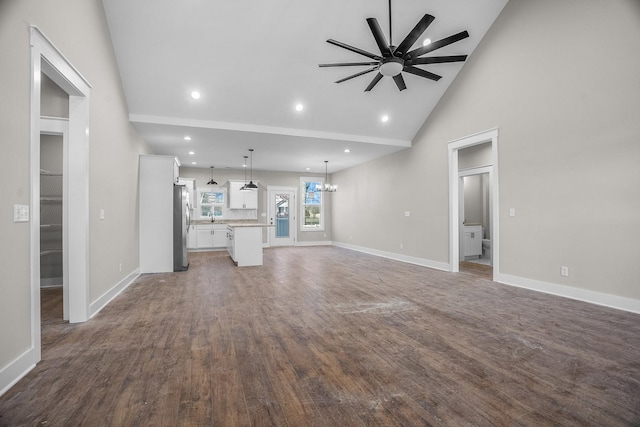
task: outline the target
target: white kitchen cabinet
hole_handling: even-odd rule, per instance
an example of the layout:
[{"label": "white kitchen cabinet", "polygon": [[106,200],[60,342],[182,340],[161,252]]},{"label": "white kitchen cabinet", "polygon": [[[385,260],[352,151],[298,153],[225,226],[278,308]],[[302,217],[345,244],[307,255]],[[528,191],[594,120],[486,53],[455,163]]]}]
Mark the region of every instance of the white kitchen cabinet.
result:
[{"label": "white kitchen cabinet", "polygon": [[139,259],[141,273],[149,273],[170,272],[174,271],[173,249],[174,237],[173,210],[174,184],[178,176],[179,161],[173,156],[140,155],[139,160]]},{"label": "white kitchen cabinet", "polygon": [[263,265],[262,230],[261,226],[231,226],[227,228],[228,239],[227,249],[234,262],[240,267],[245,266],[256,266]]},{"label": "white kitchen cabinet", "polygon": [[229,209],[258,209],[258,190],[240,191],[240,188],[245,185],[245,181],[229,181]]},{"label": "white kitchen cabinet", "polygon": [[197,232],[196,227],[198,227],[194,224],[191,224],[188,231],[187,238],[187,249],[197,249]]},{"label": "white kitchen cabinet", "polygon": [[479,225],[473,225],[469,226],[465,225],[463,228],[463,257],[466,258],[477,257],[481,257],[482,251],[483,227]]},{"label": "white kitchen cabinet", "polygon": [[196,249],[223,248],[227,246],[227,226],[223,224],[200,224],[195,226],[196,228]]}]

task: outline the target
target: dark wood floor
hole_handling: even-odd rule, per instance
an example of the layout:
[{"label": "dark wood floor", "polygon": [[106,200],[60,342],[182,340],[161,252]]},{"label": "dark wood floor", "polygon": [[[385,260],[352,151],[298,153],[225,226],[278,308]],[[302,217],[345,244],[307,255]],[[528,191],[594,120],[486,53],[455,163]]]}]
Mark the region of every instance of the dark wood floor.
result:
[{"label": "dark wood floor", "polygon": [[446,273],[334,247],[265,249],[265,266],[237,268],[224,253],[193,253],[188,272],[142,276],[88,323],[72,325],[50,320],[43,325],[43,361],[0,399],[0,425],[95,426],[300,426],[541,425],[612,426],[640,424],[640,316],[494,283],[483,275]]}]

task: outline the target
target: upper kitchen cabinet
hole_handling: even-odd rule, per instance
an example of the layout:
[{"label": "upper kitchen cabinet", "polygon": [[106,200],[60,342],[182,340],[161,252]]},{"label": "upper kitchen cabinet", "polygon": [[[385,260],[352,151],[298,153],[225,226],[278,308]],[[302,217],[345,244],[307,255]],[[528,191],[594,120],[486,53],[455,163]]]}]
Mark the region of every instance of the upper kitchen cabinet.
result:
[{"label": "upper kitchen cabinet", "polygon": [[242,191],[239,189],[246,184],[244,181],[229,181],[229,209],[258,209],[258,190]]}]

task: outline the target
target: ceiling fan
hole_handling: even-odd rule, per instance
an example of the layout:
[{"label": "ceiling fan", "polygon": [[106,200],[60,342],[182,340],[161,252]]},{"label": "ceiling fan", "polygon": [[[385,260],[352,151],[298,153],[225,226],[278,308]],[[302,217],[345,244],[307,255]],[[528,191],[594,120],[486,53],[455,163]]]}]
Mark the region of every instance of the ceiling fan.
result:
[{"label": "ceiling fan", "polygon": [[435,17],[426,13],[398,46],[394,46],[392,40],[391,0],[389,0],[389,42],[388,44],[376,18],[370,18],[366,19],[375,40],[382,54],[378,55],[332,39],[326,41],[331,44],[367,57],[373,60],[369,62],[335,63],[325,64],[319,64],[319,67],[372,66],[373,67],[338,80],[334,83],[340,83],[371,72],[379,71],[366,88],[366,92],[371,91],[383,76],[391,76],[400,91],[407,89],[401,71],[436,81],[443,77],[415,66],[419,65],[439,63],[464,62],[468,55],[438,56],[421,58],[421,56],[469,37],[469,33],[464,31],[410,51],[413,45],[433,21]]}]

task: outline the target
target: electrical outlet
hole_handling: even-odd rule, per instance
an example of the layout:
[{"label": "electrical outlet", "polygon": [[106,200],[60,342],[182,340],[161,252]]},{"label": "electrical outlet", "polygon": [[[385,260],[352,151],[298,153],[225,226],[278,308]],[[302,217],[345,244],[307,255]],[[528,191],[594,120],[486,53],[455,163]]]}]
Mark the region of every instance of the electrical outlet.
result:
[{"label": "electrical outlet", "polygon": [[509,211],[509,216],[511,217],[515,217],[516,215],[516,213],[515,208],[510,208]]},{"label": "electrical outlet", "polygon": [[119,271],[122,272],[122,261],[119,265]]},{"label": "electrical outlet", "polygon": [[405,217],[409,217],[410,215],[410,211],[405,211]]},{"label": "electrical outlet", "polygon": [[561,266],[561,276],[566,277],[570,276],[569,275],[569,270],[567,266]]},{"label": "electrical outlet", "polygon": [[400,249],[403,249],[403,243],[400,243]]},{"label": "electrical outlet", "polygon": [[105,213],[104,209],[100,209],[99,214],[99,216],[100,220],[104,220],[105,218]]}]

